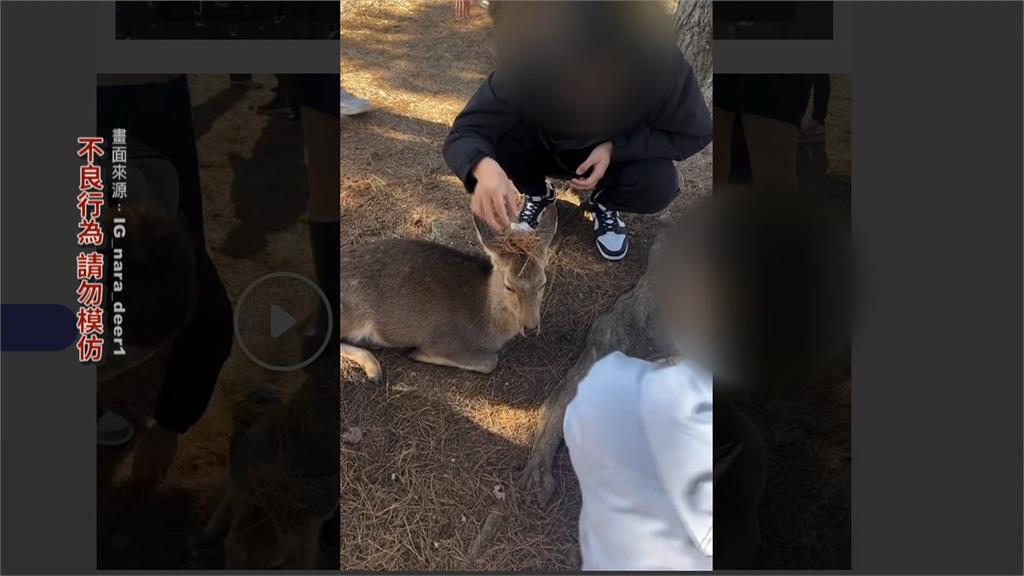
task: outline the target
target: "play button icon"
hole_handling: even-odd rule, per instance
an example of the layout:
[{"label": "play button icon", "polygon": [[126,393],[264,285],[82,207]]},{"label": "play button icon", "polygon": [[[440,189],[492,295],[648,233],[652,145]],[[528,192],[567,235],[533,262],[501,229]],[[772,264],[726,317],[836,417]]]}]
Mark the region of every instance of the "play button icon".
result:
[{"label": "play button icon", "polygon": [[[261,277],[249,284],[238,297],[235,306],[234,331],[239,348],[257,365],[275,371],[287,371],[301,369],[319,357],[329,344],[334,330],[334,320],[327,297],[316,283],[304,276],[289,272],[275,272]],[[310,354],[309,334],[317,334],[321,339],[316,350]]]},{"label": "play button icon", "polygon": [[296,324],[296,319],[280,307],[276,305],[271,305],[270,310],[270,334],[272,338],[278,338]]}]

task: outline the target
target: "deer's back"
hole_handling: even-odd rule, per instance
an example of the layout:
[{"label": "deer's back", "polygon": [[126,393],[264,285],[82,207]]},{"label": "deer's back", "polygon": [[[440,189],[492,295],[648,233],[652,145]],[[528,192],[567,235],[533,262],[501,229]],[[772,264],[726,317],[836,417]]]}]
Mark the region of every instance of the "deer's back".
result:
[{"label": "deer's back", "polygon": [[379,345],[402,347],[415,347],[430,339],[475,332],[487,321],[487,286],[492,267],[488,259],[480,255],[465,253],[442,245],[418,240],[395,239],[343,248],[341,258],[342,337]]}]

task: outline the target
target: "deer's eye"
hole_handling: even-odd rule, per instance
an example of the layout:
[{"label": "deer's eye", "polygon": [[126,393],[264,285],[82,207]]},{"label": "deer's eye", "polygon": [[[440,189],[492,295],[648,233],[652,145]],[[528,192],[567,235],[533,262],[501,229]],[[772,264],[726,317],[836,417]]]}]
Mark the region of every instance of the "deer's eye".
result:
[{"label": "deer's eye", "polygon": [[515,292],[515,291],[509,284],[505,284],[505,287],[507,291],[511,292]]}]

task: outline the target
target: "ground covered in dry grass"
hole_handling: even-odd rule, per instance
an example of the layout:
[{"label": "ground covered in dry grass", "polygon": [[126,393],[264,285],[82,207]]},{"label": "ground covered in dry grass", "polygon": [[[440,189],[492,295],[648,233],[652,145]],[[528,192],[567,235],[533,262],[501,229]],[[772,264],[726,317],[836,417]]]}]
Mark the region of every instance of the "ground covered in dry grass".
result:
[{"label": "ground covered in dry grass", "polygon": [[[556,570],[579,569],[576,521],[580,503],[578,488],[567,457],[562,457],[555,473],[559,488],[552,503],[539,507],[529,495],[517,493],[512,483],[527,457],[540,403],[574,361],[589,324],[642,274],[651,240],[670,215],[661,221],[656,217],[630,216],[631,252],[623,263],[606,263],[597,254],[588,225],[580,216],[568,225],[564,242],[550,269],[540,337],[515,340],[501,355],[498,369],[488,376],[412,362],[400,352],[386,351],[377,355],[389,374],[387,387],[372,386],[356,367],[343,366],[342,429],[357,427],[364,433],[360,443],[342,446],[342,567],[357,570],[452,570],[470,567],[486,571]],[[342,244],[353,245],[391,237],[428,238],[465,250],[478,250],[465,191],[443,162],[440,145],[452,121],[491,67],[487,18],[479,8],[470,20],[457,20],[448,2],[349,0],[342,4],[342,86],[378,107],[368,115],[342,120]],[[671,210],[676,212],[710,190],[710,150],[681,166],[683,194]],[[466,554],[492,510],[500,514],[494,531],[471,567]]]}]

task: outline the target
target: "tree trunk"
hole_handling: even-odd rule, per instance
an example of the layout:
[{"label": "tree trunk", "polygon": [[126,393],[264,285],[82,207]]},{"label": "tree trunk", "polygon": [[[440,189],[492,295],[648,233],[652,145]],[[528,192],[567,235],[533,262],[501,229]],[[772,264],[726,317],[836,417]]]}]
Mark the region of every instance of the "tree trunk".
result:
[{"label": "tree trunk", "polygon": [[677,42],[687,60],[691,64],[705,98],[710,98],[711,92],[713,71],[712,56],[713,13],[711,0],[678,0],[674,16],[674,29],[677,36]]},{"label": "tree trunk", "polygon": [[655,313],[652,264],[658,257],[663,238],[660,233],[649,251],[647,269],[632,288],[620,296],[610,310],[599,316],[590,326],[585,344],[576,361],[542,405],[540,416],[540,428],[534,438],[531,454],[518,480],[518,487],[532,492],[542,505],[549,500],[555,489],[552,469],[556,452],[563,438],[562,427],[567,404],[575,397],[578,384],[586,375],[596,361],[616,350],[638,357],[656,357],[670,350],[670,345]]}]

